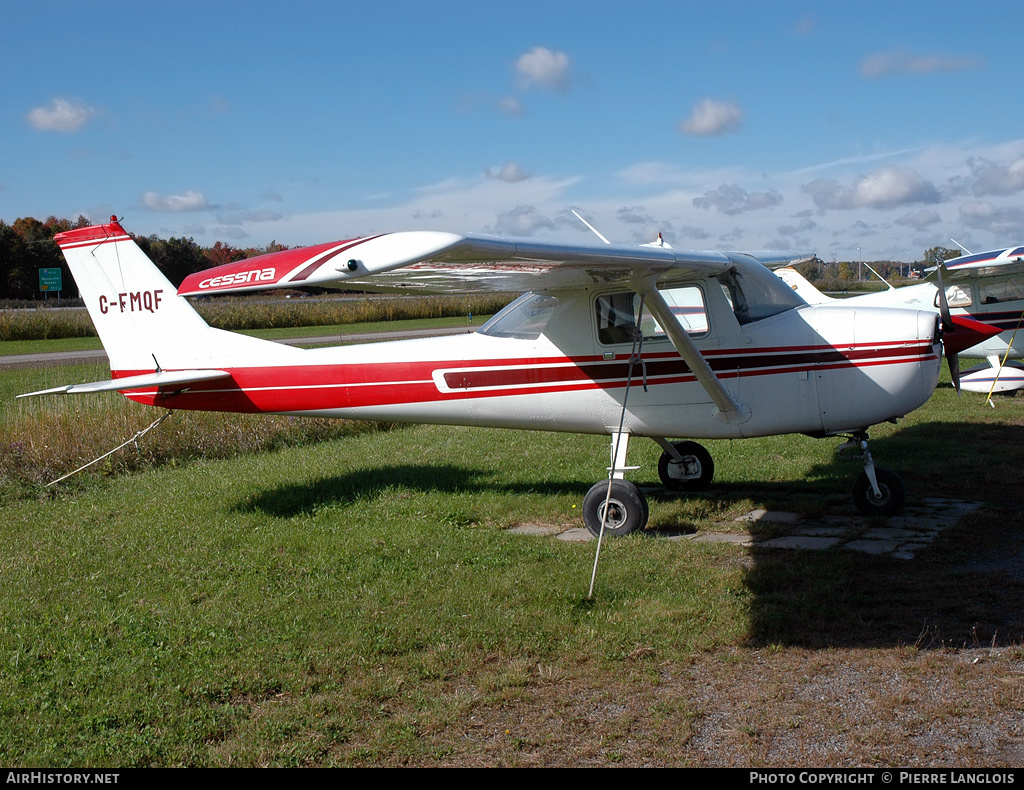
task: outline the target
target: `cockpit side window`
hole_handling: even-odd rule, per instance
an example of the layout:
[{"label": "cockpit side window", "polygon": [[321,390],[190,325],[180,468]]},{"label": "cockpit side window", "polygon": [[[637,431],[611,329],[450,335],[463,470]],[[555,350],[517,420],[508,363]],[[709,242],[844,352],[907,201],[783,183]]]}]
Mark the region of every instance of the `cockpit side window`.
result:
[{"label": "cockpit side window", "polygon": [[[949,307],[966,307],[971,305],[973,301],[971,295],[970,286],[962,287],[958,285],[952,285],[945,288],[945,294],[947,303]],[[936,307],[940,307],[940,301],[938,291],[933,301]]]},{"label": "cockpit side window", "polygon": [[635,317],[638,297],[633,293],[626,292],[599,296],[596,303],[598,335],[600,343],[608,345],[633,342],[636,321]]},{"label": "cockpit side window", "polygon": [[[633,343],[637,316],[640,312],[640,296],[632,292],[599,295],[595,303],[596,316],[599,342],[605,345]],[[692,336],[699,336],[708,333],[709,325],[703,292],[698,286],[658,289],[682,327]],[[658,340],[666,337],[665,330],[645,307],[640,318],[640,327],[644,340]]]}]

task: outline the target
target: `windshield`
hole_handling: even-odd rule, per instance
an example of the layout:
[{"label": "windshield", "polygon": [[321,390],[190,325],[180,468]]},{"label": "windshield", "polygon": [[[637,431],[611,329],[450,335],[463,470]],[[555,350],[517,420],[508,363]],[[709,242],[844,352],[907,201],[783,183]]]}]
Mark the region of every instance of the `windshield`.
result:
[{"label": "windshield", "polygon": [[745,324],[763,319],[805,304],[804,300],[792,289],[766,268],[759,264],[754,266],[735,267],[718,278],[740,324]]},{"label": "windshield", "polygon": [[536,339],[542,334],[558,303],[558,298],[548,295],[527,293],[521,296],[498,313],[478,330],[480,334],[497,337],[505,337],[525,339]]}]

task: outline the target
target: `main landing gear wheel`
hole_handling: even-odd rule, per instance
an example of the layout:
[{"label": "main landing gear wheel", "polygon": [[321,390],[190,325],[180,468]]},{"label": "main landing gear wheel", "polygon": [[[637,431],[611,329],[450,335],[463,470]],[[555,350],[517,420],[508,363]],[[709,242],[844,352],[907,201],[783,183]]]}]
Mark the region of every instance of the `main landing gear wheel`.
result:
[{"label": "main landing gear wheel", "polygon": [[692,441],[683,441],[671,445],[682,457],[679,461],[666,451],[660,457],[658,467],[659,476],[666,489],[674,491],[693,491],[704,490],[710,485],[714,472],[714,464],[710,453],[701,445]]},{"label": "main landing gear wheel", "polygon": [[855,482],[853,490],[854,503],[862,514],[869,516],[890,516],[899,512],[902,508],[905,501],[905,486],[899,475],[892,471],[884,468],[875,467],[875,474],[880,496],[875,494],[866,472],[861,474]]},{"label": "main landing gear wheel", "polygon": [[623,536],[644,528],[647,522],[649,514],[646,500],[635,484],[623,479],[612,479],[610,495],[608,480],[597,483],[587,493],[583,501],[583,517],[586,528],[595,537],[600,536],[602,520],[607,499],[607,513],[604,526],[604,534],[610,536]]}]

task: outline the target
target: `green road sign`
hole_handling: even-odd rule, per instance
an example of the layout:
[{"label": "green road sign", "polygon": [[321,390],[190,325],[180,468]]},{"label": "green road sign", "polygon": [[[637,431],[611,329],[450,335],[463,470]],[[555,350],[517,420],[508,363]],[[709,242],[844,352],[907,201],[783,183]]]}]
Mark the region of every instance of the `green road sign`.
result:
[{"label": "green road sign", "polygon": [[62,289],[62,270],[59,268],[41,268],[39,271],[39,290],[43,292],[55,291],[60,292]]}]

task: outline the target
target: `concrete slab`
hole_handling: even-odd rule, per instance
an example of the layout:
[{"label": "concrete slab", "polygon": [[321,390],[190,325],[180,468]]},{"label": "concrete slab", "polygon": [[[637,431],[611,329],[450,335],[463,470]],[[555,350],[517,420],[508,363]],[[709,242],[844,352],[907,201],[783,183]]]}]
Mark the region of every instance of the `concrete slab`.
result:
[{"label": "concrete slab", "polygon": [[840,538],[850,532],[849,526],[803,526],[795,529],[792,534],[811,537],[833,537]]},{"label": "concrete slab", "polygon": [[879,554],[890,553],[896,550],[901,544],[896,541],[874,540],[858,540],[849,542],[844,545],[845,548],[870,554]]},{"label": "concrete slab", "polygon": [[754,545],[754,540],[749,534],[733,533],[707,533],[701,534],[699,533],[694,535],[678,536],[683,539],[689,539],[695,542],[706,543],[728,543],[745,546],[749,546]]},{"label": "concrete slab", "polygon": [[[878,520],[849,515],[827,515],[813,519],[806,519],[794,512],[757,509],[737,518],[730,524],[721,525],[722,532],[702,532],[691,534],[661,532],[661,538],[669,540],[690,540],[702,543],[722,543],[746,547],[756,546],[801,550],[821,550],[841,548],[873,554],[888,554],[899,559],[911,559],[919,552],[927,548],[943,530],[955,524],[962,516],[982,508],[984,503],[930,497],[922,504],[907,508],[901,516],[889,518],[883,525]],[[557,527],[527,524],[510,529],[514,534],[556,536],[558,540],[581,542],[594,540],[593,536],[583,527],[560,531]],[[760,522],[781,525],[774,532],[786,533],[758,542],[747,531],[735,531],[736,524],[751,524]]]},{"label": "concrete slab", "polygon": [[841,539],[837,537],[817,537],[805,535],[793,535],[775,538],[757,543],[759,547],[773,548],[796,549],[825,550],[840,544]]},{"label": "concrete slab", "polygon": [[912,538],[919,537],[917,533],[906,530],[890,528],[873,528],[860,535],[863,540],[879,540],[899,542],[904,542]]},{"label": "concrete slab", "polygon": [[549,525],[522,524],[511,528],[508,531],[513,534],[523,535],[546,536],[554,535],[558,534],[562,531],[560,527]]},{"label": "concrete slab", "polygon": [[770,511],[763,509],[756,509],[744,515],[736,518],[733,522],[761,522],[784,523],[797,523],[801,521],[803,517],[796,513],[781,511]]}]

